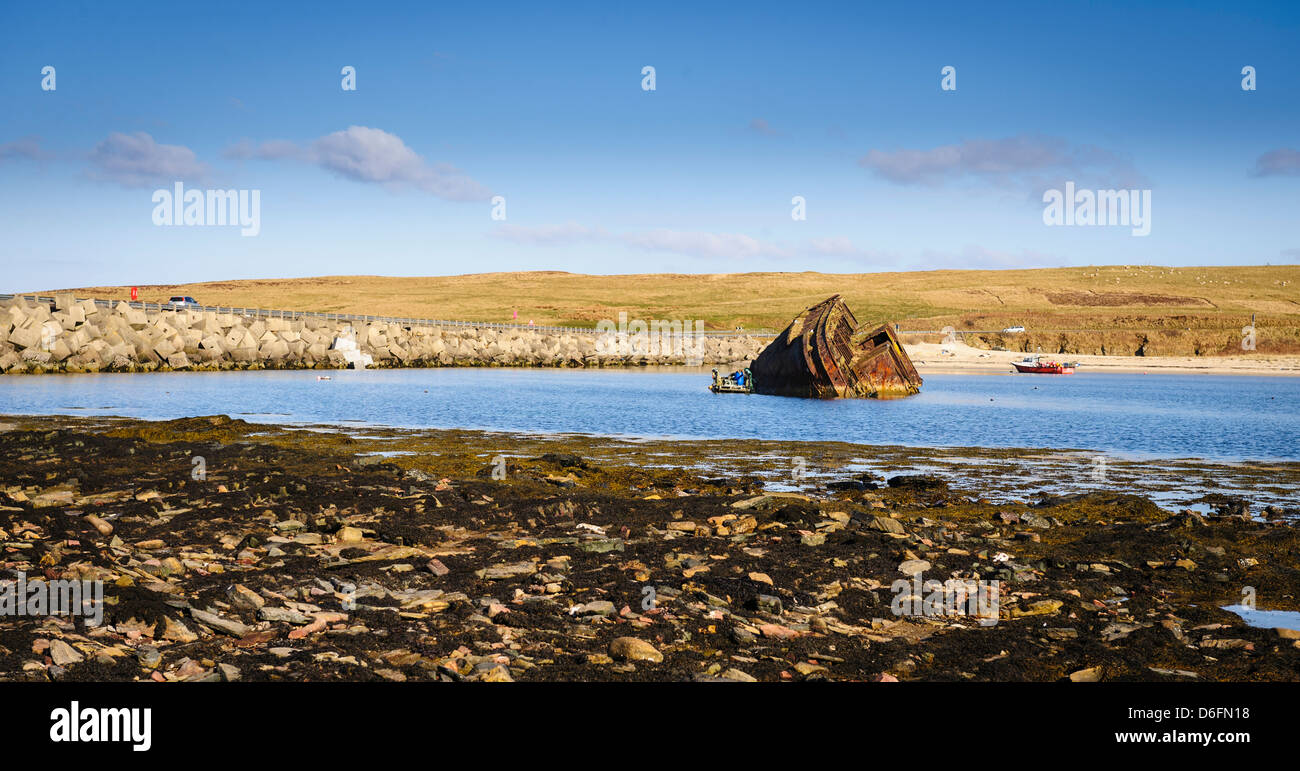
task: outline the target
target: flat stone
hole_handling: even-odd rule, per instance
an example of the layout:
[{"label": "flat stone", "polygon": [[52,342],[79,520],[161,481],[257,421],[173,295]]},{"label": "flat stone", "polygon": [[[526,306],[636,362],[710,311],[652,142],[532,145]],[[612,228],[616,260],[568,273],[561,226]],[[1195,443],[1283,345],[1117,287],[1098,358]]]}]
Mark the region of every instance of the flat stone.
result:
[{"label": "flat stone", "polygon": [[914,575],[918,573],[923,573],[931,568],[931,563],[925,560],[917,559],[910,559],[901,563],[898,567],[899,572],[905,575]]},{"label": "flat stone", "polygon": [[529,561],[524,561],[517,563],[498,565],[476,571],[476,576],[490,580],[499,580],[531,575],[538,571],[536,563]]},{"label": "flat stone", "polygon": [[239,621],[224,618],[216,614],[196,609],[191,609],[191,616],[197,621],[212,629],[240,639],[248,634],[251,629]]},{"label": "flat stone", "polygon": [[609,645],[610,654],[615,660],[636,661],[645,661],[653,663],[659,663],[663,661],[663,655],[654,646],[649,643],[634,637],[620,637],[613,640]]},{"label": "flat stone", "polygon": [[164,621],[164,630],[161,638],[178,643],[185,643],[192,642],[198,639],[198,635],[193,632],[182,622],[166,617]]},{"label": "flat stone", "polygon": [[81,662],[85,659],[82,654],[70,645],[62,640],[58,639],[53,639],[50,644],[49,653],[55,665],[66,667],[71,664]]},{"label": "flat stone", "polygon": [[238,609],[248,611],[257,611],[265,605],[265,600],[255,592],[241,584],[234,584],[226,590],[227,598],[231,605]]},{"label": "flat stone", "polygon": [[1075,671],[1069,675],[1069,679],[1073,682],[1097,682],[1101,680],[1103,673],[1103,667],[1097,666]]},{"label": "flat stone", "polygon": [[872,520],[868,528],[882,532],[902,534],[905,532],[902,523],[898,520],[892,518],[876,516]]},{"label": "flat stone", "polygon": [[1013,618],[1044,615],[1049,615],[1055,613],[1063,606],[1062,600],[1048,599],[1030,603],[1024,607],[1012,607],[1009,611],[1009,615]]},{"label": "flat stone", "polygon": [[613,538],[601,539],[597,538],[579,542],[578,546],[583,552],[598,553],[605,553],[615,551],[621,552],[625,550],[623,538]]},{"label": "flat stone", "polygon": [[596,615],[609,616],[615,614],[616,608],[612,602],[603,600],[599,600],[580,605],[574,611],[576,615]]},{"label": "flat stone", "polygon": [[312,620],[304,614],[291,609],[268,606],[264,606],[258,610],[258,616],[262,619],[267,621],[289,623],[297,625],[303,625],[307,624]]}]

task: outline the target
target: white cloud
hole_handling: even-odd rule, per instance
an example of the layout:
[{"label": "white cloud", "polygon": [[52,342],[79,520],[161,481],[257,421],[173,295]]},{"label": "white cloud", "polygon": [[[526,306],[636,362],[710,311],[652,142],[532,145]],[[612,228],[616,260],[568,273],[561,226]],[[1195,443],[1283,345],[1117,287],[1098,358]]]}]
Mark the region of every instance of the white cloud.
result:
[{"label": "white cloud", "polygon": [[159,144],[148,133],[138,132],[134,134],[114,133],[96,146],[89,158],[93,167],[88,173],[94,178],[113,182],[128,187],[148,187],[180,180],[203,180],[208,172],[208,167],[199,161],[193,151],[184,146]]},{"label": "white cloud", "polygon": [[598,227],[585,226],[575,222],[534,226],[502,225],[494,231],[497,236],[511,241],[539,246],[563,246],[581,243],[606,243],[643,251],[671,253],[694,257],[731,259],[768,258],[832,257],[859,259],[879,259],[880,253],[856,247],[848,238],[816,238],[793,244],[761,239],[739,233],[661,229],[612,233]]},{"label": "white cloud", "polygon": [[1062,178],[1062,174],[1077,179],[1083,175],[1099,178],[1097,186],[1110,188],[1144,186],[1148,185],[1129,162],[1109,151],[1090,145],[1072,146],[1062,138],[1034,135],[1022,135],[999,139],[979,139],[927,149],[871,150],[858,163],[883,179],[902,185],[936,185],[965,178],[978,179],[1004,186],[1029,184],[1045,187],[1047,178]]},{"label": "white cloud", "polygon": [[1262,154],[1257,160],[1255,168],[1251,172],[1252,176],[1260,177],[1269,176],[1300,176],[1300,151],[1289,148],[1282,148]]},{"label": "white cloud", "polygon": [[702,257],[742,258],[759,257],[785,257],[793,254],[789,249],[772,242],[763,241],[743,234],[683,231],[657,229],[650,231],[624,234],[618,237],[621,242],[629,246],[649,251],[667,252]]},{"label": "white cloud", "polygon": [[326,135],[303,147],[283,139],[256,143],[244,140],[226,149],[224,156],[236,159],[278,160],[289,159],[310,163],[350,180],[394,187],[412,187],[448,200],[469,201],[485,201],[492,195],[488,189],[451,166],[444,164],[429,164],[399,137],[380,129],[351,125],[345,130]]},{"label": "white cloud", "polygon": [[878,270],[985,269],[1051,267],[1063,265],[1061,256],[1029,250],[1015,252],[968,245],[958,250],[922,249],[912,253],[893,252],[859,246],[847,237],[821,237],[790,243],[759,239],[744,234],[700,231],[682,231],[663,229],[614,233],[572,222],[534,226],[501,225],[494,232],[498,237],[535,246],[561,247],[584,243],[610,244],[643,251],[672,253],[694,258],[780,260],[792,260],[792,266],[783,269],[797,270],[800,260],[820,264],[825,260],[844,261],[845,265]]},{"label": "white cloud", "polygon": [[537,245],[566,245],[579,242],[607,238],[608,234],[598,228],[591,228],[571,221],[566,223],[534,226],[522,226],[511,224],[502,225],[496,230],[499,236],[515,242]]},{"label": "white cloud", "polygon": [[41,149],[39,137],[29,136],[8,143],[0,144],[0,161],[16,159],[37,160],[46,160],[52,156]]}]

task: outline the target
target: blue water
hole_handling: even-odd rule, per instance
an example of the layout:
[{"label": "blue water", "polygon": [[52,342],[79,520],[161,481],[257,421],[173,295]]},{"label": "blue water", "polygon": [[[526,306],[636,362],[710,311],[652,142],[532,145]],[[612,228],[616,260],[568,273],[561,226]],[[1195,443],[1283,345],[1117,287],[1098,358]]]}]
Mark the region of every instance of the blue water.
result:
[{"label": "blue water", "polygon": [[1300,378],[1235,376],[1081,373],[1069,376],[1007,375],[929,375],[920,395],[900,400],[814,400],[708,392],[709,374],[678,370],[414,369],[330,372],[331,381],[317,381],[318,371],[122,374],[0,377],[0,414],[95,414],[161,419],[222,413],[255,421],[477,429],[525,432],[572,432],[649,437],[755,438],[930,446],[1031,447],[1092,450],[1134,457],[1183,457],[1222,460],[1300,460]]}]

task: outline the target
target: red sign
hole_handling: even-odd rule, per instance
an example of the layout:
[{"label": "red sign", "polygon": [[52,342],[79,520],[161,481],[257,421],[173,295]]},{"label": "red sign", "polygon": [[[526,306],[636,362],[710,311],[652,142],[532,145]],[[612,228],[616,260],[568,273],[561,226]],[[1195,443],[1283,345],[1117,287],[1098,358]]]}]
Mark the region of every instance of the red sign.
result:
[{"label": "red sign", "polygon": [[130,297],[132,301],[138,301],[138,288],[132,285],[130,292]]}]

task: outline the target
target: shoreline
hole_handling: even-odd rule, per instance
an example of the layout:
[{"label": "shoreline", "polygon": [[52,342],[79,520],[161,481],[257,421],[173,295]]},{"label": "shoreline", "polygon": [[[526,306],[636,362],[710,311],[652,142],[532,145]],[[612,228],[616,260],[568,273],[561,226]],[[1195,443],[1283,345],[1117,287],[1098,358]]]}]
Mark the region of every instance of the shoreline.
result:
[{"label": "shoreline", "polygon": [[[1264,359],[1240,357],[1164,357],[1106,356],[1075,354],[1043,354],[1059,360],[1079,362],[1077,373],[1212,375],[1238,375],[1300,377],[1300,357],[1281,356]],[[924,343],[903,346],[922,377],[926,374],[1017,374],[1010,362],[1023,358],[1026,353],[1010,351],[994,351],[972,347],[961,343],[951,344]]]},{"label": "shoreline", "polygon": [[[349,432],[374,431],[413,435],[457,434],[490,437],[525,438],[541,442],[572,441],[594,446],[631,446],[644,448],[668,445],[695,445],[716,447],[720,453],[742,441],[748,446],[778,451],[800,448],[834,449],[838,454],[886,453],[899,457],[908,455],[985,456],[996,458],[1021,457],[1065,457],[1088,461],[1100,454],[1109,460],[1137,464],[1160,463],[1167,464],[1190,463],[1216,468],[1277,467],[1294,466],[1300,473],[1300,458],[1194,456],[1119,450],[1100,450],[1081,447],[1057,447],[1022,445],[984,445],[879,443],[816,439],[788,439],[731,435],[704,436],[614,433],[565,430],[531,430],[404,425],[352,420],[330,423],[317,420],[293,420],[283,413],[216,413],[220,416],[274,429],[296,430],[345,435]],[[0,431],[11,430],[26,421],[62,420],[92,423],[119,421],[163,425],[190,417],[140,417],[118,414],[91,414],[91,408],[70,409],[66,413],[0,413]]]},{"label": "shoreline", "polygon": [[[942,475],[907,469],[915,451],[886,452],[881,468],[863,473],[829,445],[806,459],[817,476],[802,493],[771,490],[767,478],[789,474],[789,457],[739,452],[720,458],[715,442],[643,443],[459,431],[406,431],[366,428],[363,436],[212,417],[153,422],[125,419],[44,417],[10,419],[0,430],[0,551],[7,570],[104,582],[107,603],[101,628],[24,617],[0,619],[0,680],[311,680],[580,681],[999,680],[1296,681],[1300,673],[1300,634],[1250,626],[1224,607],[1241,603],[1242,587],[1252,587],[1263,610],[1300,610],[1292,555],[1300,544],[1294,511],[1279,518],[1227,496],[1209,498],[1206,512],[1164,510],[1128,486],[1158,466],[1178,484],[1188,484],[1187,463],[1116,465],[1115,476],[1092,493],[1035,496],[1029,488],[998,504],[954,483],[969,472],[963,453],[930,452],[923,462],[950,461]],[[912,578],[998,583],[998,604],[984,619],[903,602]],[[1300,483],[1300,463],[1253,470],[1252,489],[1283,478]],[[987,483],[1004,486],[1015,469]]]}]

